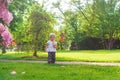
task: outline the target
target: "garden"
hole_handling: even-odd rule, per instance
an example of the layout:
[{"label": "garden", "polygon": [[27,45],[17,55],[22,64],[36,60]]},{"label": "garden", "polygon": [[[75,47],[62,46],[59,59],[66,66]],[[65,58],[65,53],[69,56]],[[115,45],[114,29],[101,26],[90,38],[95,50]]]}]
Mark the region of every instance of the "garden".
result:
[{"label": "garden", "polygon": [[120,71],[120,0],[0,0],[0,80],[120,80]]}]

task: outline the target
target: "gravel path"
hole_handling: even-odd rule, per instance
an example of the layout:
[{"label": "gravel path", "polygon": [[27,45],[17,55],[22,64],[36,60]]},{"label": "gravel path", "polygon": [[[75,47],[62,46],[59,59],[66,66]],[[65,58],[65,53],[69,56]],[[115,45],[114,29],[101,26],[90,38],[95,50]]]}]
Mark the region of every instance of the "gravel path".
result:
[{"label": "gravel path", "polygon": [[[120,63],[114,62],[115,63],[109,62],[77,62],[71,61],[73,62],[65,61],[61,62],[63,61],[56,61],[56,64],[62,64],[75,65],[92,65],[105,66],[120,66]],[[0,60],[0,62],[22,62],[35,63],[47,63],[47,61],[40,61],[26,60]]]}]

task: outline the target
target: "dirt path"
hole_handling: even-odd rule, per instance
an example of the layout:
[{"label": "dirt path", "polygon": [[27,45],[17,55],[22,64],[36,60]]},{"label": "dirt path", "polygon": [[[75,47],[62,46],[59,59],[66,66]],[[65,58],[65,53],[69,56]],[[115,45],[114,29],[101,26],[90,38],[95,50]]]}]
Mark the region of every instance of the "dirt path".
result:
[{"label": "dirt path", "polygon": [[[108,62],[76,62],[72,61],[72,62],[67,61],[61,62],[63,61],[56,61],[56,64],[63,64],[76,65],[92,65],[105,66],[120,66],[120,63],[114,63],[110,62],[112,63]],[[0,60],[0,62],[22,62],[35,63],[47,63],[47,61],[40,61],[26,60]]]}]

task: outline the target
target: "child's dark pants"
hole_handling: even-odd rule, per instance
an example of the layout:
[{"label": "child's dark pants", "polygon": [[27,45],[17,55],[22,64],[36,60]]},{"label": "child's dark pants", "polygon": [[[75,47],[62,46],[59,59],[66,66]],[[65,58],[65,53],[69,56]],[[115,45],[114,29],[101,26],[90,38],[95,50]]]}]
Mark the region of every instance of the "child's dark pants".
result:
[{"label": "child's dark pants", "polygon": [[48,63],[55,63],[55,53],[57,52],[48,52]]}]

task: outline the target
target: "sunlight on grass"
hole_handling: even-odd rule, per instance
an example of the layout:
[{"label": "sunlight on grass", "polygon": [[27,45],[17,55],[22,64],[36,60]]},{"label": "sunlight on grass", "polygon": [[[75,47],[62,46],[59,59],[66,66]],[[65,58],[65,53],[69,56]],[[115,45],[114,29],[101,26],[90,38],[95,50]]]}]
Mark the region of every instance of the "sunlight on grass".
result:
[{"label": "sunlight on grass", "polygon": [[[56,55],[57,58],[55,58],[59,61],[90,61],[105,62],[120,62],[120,50],[83,50],[79,51],[58,51]],[[38,52],[38,54],[40,57],[41,58],[37,58],[31,57],[33,58],[29,57],[31,58],[21,58],[27,56],[32,56],[32,52],[28,53],[27,52],[23,53],[11,52],[7,52],[9,53],[2,55],[1,53],[0,55],[0,59],[13,59],[18,60],[16,59],[20,60],[18,59],[22,60],[20,59],[31,60],[47,60],[47,53],[45,52]]]},{"label": "sunlight on grass", "polygon": [[57,54],[58,59],[61,58],[61,59],[64,58],[65,60],[69,60],[84,61],[97,61],[110,62],[108,61],[112,62],[116,61],[120,61],[120,51],[118,50],[111,51],[107,50],[109,51],[105,50],[99,50],[97,51],[74,51],[63,53],[65,52],[61,52]]}]

